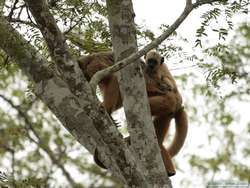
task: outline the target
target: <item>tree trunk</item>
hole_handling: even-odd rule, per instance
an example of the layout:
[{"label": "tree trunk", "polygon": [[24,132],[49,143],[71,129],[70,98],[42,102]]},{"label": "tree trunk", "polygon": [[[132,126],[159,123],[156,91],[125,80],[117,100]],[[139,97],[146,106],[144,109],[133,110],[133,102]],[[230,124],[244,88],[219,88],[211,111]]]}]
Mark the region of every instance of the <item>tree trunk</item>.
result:
[{"label": "tree trunk", "polygon": [[[0,47],[11,57],[15,60],[28,78],[33,81],[35,93],[50,109],[54,113],[65,128],[78,140],[80,144],[87,148],[92,154],[97,147],[105,161],[105,165],[107,165],[114,175],[120,178],[120,179],[125,185],[128,179],[134,179],[140,182],[140,176],[136,169],[137,169],[137,165],[131,165],[130,161],[134,161],[133,157],[115,126],[105,112],[104,109],[101,109],[98,101],[87,82],[83,83],[84,89],[84,93],[81,94],[81,97],[75,95],[69,87],[71,86],[55,72],[49,68],[48,63],[44,57],[36,51],[36,49],[27,42],[5,19],[0,16]],[[124,169],[132,169],[130,170],[122,170]]]},{"label": "tree trunk", "polygon": [[[135,156],[139,165],[141,173],[146,180],[149,187],[166,187],[171,186],[170,182],[167,176],[161,156],[153,125],[146,93],[144,77],[140,65],[138,58],[138,62],[129,65],[120,71],[120,77],[119,81],[120,85],[120,89],[123,97],[123,104],[125,111],[131,142],[131,150],[137,152],[132,152]],[[116,61],[121,60],[138,51],[137,47],[136,32],[134,21],[134,16],[135,16],[131,0],[107,0],[107,4],[109,24],[112,35],[112,43]],[[133,185],[139,187],[139,185]]]}]

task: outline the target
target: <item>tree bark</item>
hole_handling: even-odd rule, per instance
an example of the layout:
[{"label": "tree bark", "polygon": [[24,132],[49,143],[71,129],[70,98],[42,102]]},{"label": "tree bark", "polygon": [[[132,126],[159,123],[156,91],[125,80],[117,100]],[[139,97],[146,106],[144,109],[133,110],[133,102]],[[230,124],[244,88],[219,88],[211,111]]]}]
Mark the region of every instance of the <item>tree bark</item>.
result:
[{"label": "tree bark", "polygon": [[[153,125],[146,93],[144,77],[139,63],[134,63],[121,70],[119,82],[120,88],[123,98],[123,104],[125,111],[131,142],[131,149],[135,155],[140,165],[140,171],[147,181],[149,187],[159,186],[160,187],[170,187],[171,185],[170,181],[167,176],[161,156]],[[134,21],[134,13],[131,0],[107,0],[107,4],[109,24],[112,35],[112,43],[116,61],[121,60],[138,51],[137,47],[136,32]],[[137,184],[133,186],[139,187]]]}]

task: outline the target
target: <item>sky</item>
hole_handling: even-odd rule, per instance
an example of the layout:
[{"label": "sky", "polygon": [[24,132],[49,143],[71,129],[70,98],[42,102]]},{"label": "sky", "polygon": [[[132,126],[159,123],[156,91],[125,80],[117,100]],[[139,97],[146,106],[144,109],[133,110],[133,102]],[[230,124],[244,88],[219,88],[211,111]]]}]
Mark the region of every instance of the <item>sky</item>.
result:
[{"label": "sky", "polygon": [[134,0],[133,3],[136,16],[136,21],[145,21],[147,25],[153,29],[155,29],[160,26],[160,24],[164,23],[168,23],[174,21],[184,8],[185,2],[184,0],[167,1],[161,0],[150,1],[140,0]]},{"label": "sky", "polygon": [[[135,19],[136,23],[140,23],[139,24],[143,23],[149,28],[153,30],[157,30],[160,25],[163,24],[172,24],[178,17],[182,12],[185,6],[185,0],[174,0],[170,1],[164,0],[133,0],[134,10],[136,15]],[[184,37],[190,37],[190,33],[195,33],[196,28],[198,28],[200,24],[199,12],[202,12],[199,10],[194,10],[189,16],[182,24],[178,29]],[[190,24],[192,24],[192,27],[190,27]]]}]

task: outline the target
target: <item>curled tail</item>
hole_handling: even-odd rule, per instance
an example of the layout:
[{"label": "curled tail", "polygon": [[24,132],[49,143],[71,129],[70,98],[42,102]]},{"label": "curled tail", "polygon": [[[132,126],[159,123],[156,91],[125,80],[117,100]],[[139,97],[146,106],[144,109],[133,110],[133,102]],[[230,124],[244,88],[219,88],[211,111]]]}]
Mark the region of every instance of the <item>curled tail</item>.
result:
[{"label": "curled tail", "polygon": [[170,146],[169,145],[168,151],[171,157],[173,157],[179,152],[183,145],[187,134],[188,128],[188,124],[187,115],[184,109],[185,108],[182,108],[176,113],[174,119],[175,117],[175,122],[176,130],[175,135],[173,141]]}]

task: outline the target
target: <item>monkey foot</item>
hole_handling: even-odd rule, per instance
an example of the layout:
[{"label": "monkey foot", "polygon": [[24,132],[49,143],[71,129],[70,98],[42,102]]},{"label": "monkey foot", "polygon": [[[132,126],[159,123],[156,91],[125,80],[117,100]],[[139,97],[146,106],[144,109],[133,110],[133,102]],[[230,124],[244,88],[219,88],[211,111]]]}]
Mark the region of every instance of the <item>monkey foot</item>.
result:
[{"label": "monkey foot", "polygon": [[169,177],[174,176],[176,173],[177,172],[173,172],[169,171],[167,172],[168,176]]},{"label": "monkey foot", "polygon": [[127,145],[131,145],[131,143],[130,136],[126,137],[125,136],[124,140]]},{"label": "monkey foot", "polygon": [[93,158],[96,164],[100,167],[104,169],[108,169],[107,168],[99,159],[97,147],[94,152],[94,154]]},{"label": "monkey foot", "polygon": [[167,173],[169,177],[174,176],[176,173],[175,168],[172,162],[171,157],[168,152],[163,146],[161,149],[161,152],[165,168]]},{"label": "monkey foot", "polygon": [[121,125],[116,121],[118,120],[112,119],[114,118],[110,115],[111,120],[112,120],[116,127],[120,127]]}]

